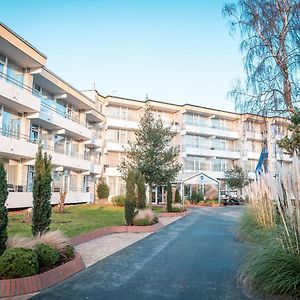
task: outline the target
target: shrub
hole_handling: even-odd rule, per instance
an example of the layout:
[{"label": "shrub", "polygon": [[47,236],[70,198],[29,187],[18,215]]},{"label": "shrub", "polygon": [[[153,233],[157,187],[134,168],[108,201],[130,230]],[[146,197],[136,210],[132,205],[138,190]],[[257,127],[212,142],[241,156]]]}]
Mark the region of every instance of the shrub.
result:
[{"label": "shrub", "polygon": [[23,277],[31,276],[37,274],[39,269],[39,266],[37,254],[33,250],[21,248],[15,248],[13,249],[9,249],[5,250],[3,254],[0,257],[0,278],[9,279]]},{"label": "shrub", "polygon": [[44,233],[50,229],[51,217],[51,202],[50,204],[51,196],[51,183],[52,179],[51,174],[52,170],[51,163],[51,159],[49,155],[49,158],[45,152],[43,157],[42,151],[40,146],[36,155],[35,170],[35,175],[33,181],[33,198],[32,221],[32,233],[34,236],[40,233]]},{"label": "shrub", "polygon": [[197,204],[198,202],[198,194],[196,190],[192,190],[191,201],[193,204]]},{"label": "shrub", "polygon": [[178,187],[175,192],[175,203],[181,203],[181,198],[180,193]]},{"label": "shrub", "polygon": [[175,203],[174,205],[173,203],[172,212],[181,212],[186,211],[186,208],[184,207],[185,206],[179,203]]},{"label": "shrub", "polygon": [[126,197],[122,195],[120,195],[112,197],[112,203],[117,206],[122,207],[124,207],[125,203],[125,201]]},{"label": "shrub", "polygon": [[172,187],[170,181],[167,185],[167,210],[168,212],[172,212]]},{"label": "shrub", "polygon": [[126,199],[125,202],[125,216],[126,224],[129,226],[134,224],[134,218],[136,213],[135,212],[135,203],[131,201]]},{"label": "shrub", "polygon": [[60,258],[59,252],[52,247],[46,244],[37,244],[34,248],[34,250],[37,255],[40,268],[47,268],[51,267],[59,262],[59,258]]},{"label": "shrub", "polygon": [[146,206],[146,195],[145,180],[144,176],[141,174],[139,174],[137,181],[137,208],[142,209],[144,209]]},{"label": "shrub", "polygon": [[71,245],[70,239],[66,237],[63,233],[58,230],[54,231],[51,231],[47,232],[44,234],[40,234],[36,236],[35,241],[36,244],[46,244],[50,246],[59,252],[60,254],[64,254],[65,248],[70,245]]},{"label": "shrub", "polygon": [[126,191],[125,210],[125,217],[126,223],[128,226],[133,225],[134,221],[135,211],[136,200],[135,185],[135,174],[133,170],[129,170],[128,173],[126,181]]},{"label": "shrub", "polygon": [[70,260],[74,258],[75,254],[75,250],[73,246],[74,245],[68,245],[64,248],[64,252],[62,254],[63,258],[67,259],[65,260]]},{"label": "shrub", "polygon": [[[139,221],[142,220],[147,220],[147,224],[143,224],[146,225],[150,225],[154,224],[158,222],[158,218],[154,212],[150,209],[144,209],[138,211],[134,218],[134,225],[140,225],[140,223],[146,222],[144,221]],[[142,223],[141,225],[143,225]]]},{"label": "shrub", "polygon": [[151,224],[147,218],[143,218],[145,219],[138,219],[134,221],[134,225],[139,226],[147,226],[151,225]]},{"label": "shrub", "polygon": [[5,245],[7,238],[7,226],[8,222],[7,209],[5,205],[7,199],[8,191],[7,186],[6,171],[5,171],[3,162],[0,162],[0,255],[2,254],[5,249]]},{"label": "shrub", "polygon": [[300,293],[300,260],[299,256],[286,251],[279,245],[274,245],[274,243],[268,243],[268,245],[261,247],[255,249],[249,256],[246,264],[242,270],[239,277],[244,282],[250,283],[254,288],[271,295],[278,295],[291,296],[295,299],[299,299]]},{"label": "shrub", "polygon": [[97,195],[99,199],[104,199],[109,197],[109,188],[107,184],[106,183],[102,177],[99,181],[98,185],[97,186]]},{"label": "shrub", "polygon": [[197,202],[204,201],[204,195],[202,191],[200,191],[197,195]]}]

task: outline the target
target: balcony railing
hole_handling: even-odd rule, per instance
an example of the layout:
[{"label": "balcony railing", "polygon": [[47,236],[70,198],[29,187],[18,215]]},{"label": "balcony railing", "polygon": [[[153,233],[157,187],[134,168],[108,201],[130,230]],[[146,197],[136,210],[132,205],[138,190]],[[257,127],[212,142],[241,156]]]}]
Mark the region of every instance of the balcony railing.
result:
[{"label": "balcony railing", "polygon": [[28,142],[37,143],[34,140],[29,137],[29,135],[22,134],[19,132],[11,129],[7,127],[3,128],[0,128],[0,132],[1,136],[4,136],[19,140],[23,140]]},{"label": "balcony railing", "polygon": [[37,96],[33,89],[29,86],[28,86],[12,77],[11,77],[8,75],[2,72],[0,72],[0,80],[1,78],[6,80],[6,81],[11,83],[21,88],[22,89],[26,90],[31,93],[35,96]]},{"label": "balcony railing", "polygon": [[[51,111],[65,118],[89,128],[89,127],[88,123],[80,121],[78,118],[73,117],[66,113],[65,113],[50,105],[49,105],[42,101],[41,104],[42,107],[41,110],[47,112]],[[45,99],[44,97],[43,99]]]}]

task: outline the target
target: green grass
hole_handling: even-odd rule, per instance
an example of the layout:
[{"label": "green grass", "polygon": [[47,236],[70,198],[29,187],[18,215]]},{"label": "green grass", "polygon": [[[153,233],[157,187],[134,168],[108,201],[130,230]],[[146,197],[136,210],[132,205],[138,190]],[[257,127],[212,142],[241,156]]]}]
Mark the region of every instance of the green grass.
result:
[{"label": "green grass", "polygon": [[[155,213],[158,213],[167,212],[166,207],[164,206],[156,206],[152,205],[151,208]],[[150,208],[149,206],[148,208]]]},{"label": "green grass", "polygon": [[[124,225],[124,208],[118,207],[93,205],[81,204],[83,205],[65,206],[65,213],[61,214],[57,213],[55,207],[52,211],[52,215],[51,230],[60,230],[68,236],[71,237],[94,230],[99,228],[113,226]],[[16,235],[30,237],[31,235],[31,223],[25,223],[25,215],[13,213],[9,215],[8,231],[8,235]]]}]

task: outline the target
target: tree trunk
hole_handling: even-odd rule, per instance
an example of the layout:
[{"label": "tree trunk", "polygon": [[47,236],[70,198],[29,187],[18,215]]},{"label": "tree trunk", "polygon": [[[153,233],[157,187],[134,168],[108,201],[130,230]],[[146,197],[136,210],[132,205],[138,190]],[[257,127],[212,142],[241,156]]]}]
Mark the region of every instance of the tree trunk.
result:
[{"label": "tree trunk", "polygon": [[60,198],[59,209],[59,213],[64,213],[64,208],[65,200],[67,193],[68,192],[60,192]]}]

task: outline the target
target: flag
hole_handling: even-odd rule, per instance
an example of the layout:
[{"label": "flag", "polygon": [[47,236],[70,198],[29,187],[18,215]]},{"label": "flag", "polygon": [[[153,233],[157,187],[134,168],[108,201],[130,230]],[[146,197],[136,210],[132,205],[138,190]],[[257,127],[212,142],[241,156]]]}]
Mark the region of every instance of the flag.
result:
[{"label": "flag", "polygon": [[261,152],[260,157],[258,161],[258,163],[256,167],[255,172],[258,176],[259,175],[264,171],[265,172],[267,172],[267,168],[268,152],[267,145],[264,145]]}]

